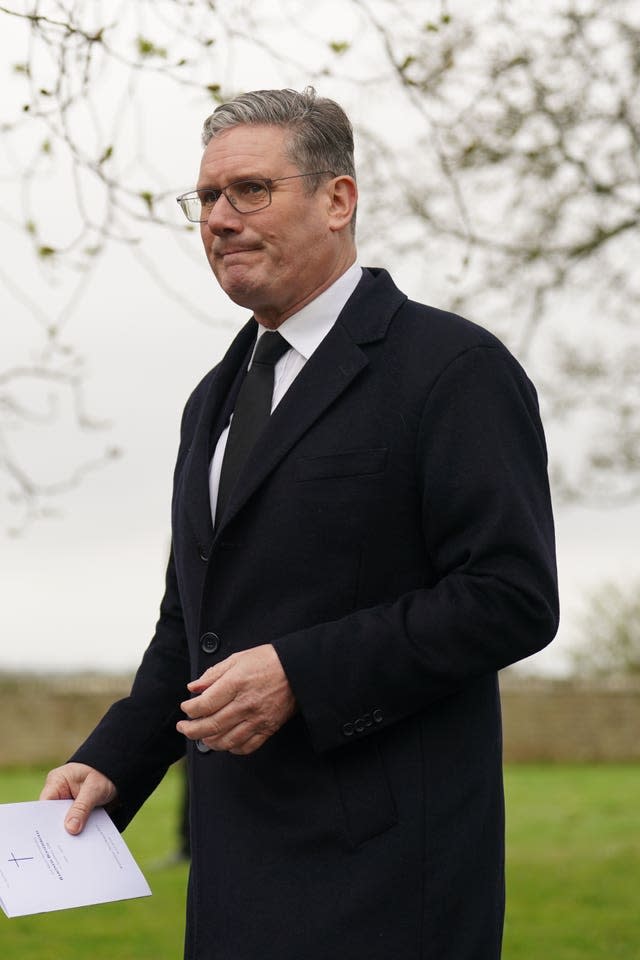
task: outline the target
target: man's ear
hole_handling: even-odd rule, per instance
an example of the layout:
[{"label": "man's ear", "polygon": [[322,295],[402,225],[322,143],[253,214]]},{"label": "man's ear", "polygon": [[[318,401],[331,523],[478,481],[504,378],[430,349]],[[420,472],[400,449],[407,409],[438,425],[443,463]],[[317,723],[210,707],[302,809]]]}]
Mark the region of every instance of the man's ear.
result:
[{"label": "man's ear", "polygon": [[342,175],[330,180],[327,186],[329,206],[330,230],[338,231],[349,225],[354,214],[358,197],[357,185],[352,177],[346,175]]}]

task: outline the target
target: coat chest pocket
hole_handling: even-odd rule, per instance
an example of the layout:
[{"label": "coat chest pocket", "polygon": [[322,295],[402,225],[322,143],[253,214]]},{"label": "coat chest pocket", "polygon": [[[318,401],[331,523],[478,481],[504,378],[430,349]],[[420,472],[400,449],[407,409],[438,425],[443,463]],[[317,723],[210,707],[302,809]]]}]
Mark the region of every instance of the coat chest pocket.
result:
[{"label": "coat chest pocket", "polygon": [[370,738],[362,743],[340,749],[333,758],[333,763],[345,825],[347,838],[351,846],[355,847],[384,832],[396,824],[398,820],[396,807],[381,753],[375,738]]},{"label": "coat chest pocket", "polygon": [[301,482],[317,480],[365,477],[383,473],[386,466],[388,451],[387,446],[379,448],[347,451],[309,458],[301,458],[296,461],[295,476],[296,481]]}]

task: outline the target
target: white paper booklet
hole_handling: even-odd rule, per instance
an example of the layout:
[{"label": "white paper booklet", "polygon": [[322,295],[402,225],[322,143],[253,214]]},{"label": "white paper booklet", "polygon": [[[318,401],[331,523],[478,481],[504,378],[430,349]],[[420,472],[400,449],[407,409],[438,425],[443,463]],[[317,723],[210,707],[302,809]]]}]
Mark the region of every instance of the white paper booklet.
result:
[{"label": "white paper booklet", "polygon": [[0,804],[0,904],[8,918],[151,895],[151,890],[120,834],[104,810],[94,809],[81,835],[71,836],[64,828],[64,816],[72,802],[68,799]]}]

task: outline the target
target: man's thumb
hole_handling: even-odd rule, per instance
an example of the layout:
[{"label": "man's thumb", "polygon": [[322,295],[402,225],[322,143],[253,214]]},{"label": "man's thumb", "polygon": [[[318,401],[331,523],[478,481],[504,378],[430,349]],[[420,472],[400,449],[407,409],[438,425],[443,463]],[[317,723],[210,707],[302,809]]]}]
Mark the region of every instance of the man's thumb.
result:
[{"label": "man's thumb", "polygon": [[85,782],[79,792],[74,802],[70,808],[65,818],[65,828],[70,834],[77,835],[82,831],[86,823],[91,812],[96,805],[96,800],[91,797],[91,791]]}]

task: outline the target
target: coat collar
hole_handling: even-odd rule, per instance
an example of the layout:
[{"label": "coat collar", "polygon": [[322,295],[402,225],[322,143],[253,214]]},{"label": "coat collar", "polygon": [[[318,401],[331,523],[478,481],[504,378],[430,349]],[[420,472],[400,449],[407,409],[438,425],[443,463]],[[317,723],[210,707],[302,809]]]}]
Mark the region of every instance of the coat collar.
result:
[{"label": "coat collar", "polygon": [[188,514],[199,544],[208,553],[228,524],[305,432],[346,389],[368,364],[367,352],[362,347],[384,338],[393,316],[407,298],[397,288],[386,271],[365,269],[361,280],[340,314],[334,326],[308,361],[274,411],[266,428],[251,453],[214,535],[212,529],[208,481],[210,437],[214,445],[228,420],[257,332],[257,323],[252,319],[243,328],[214,372],[206,399],[202,407],[185,470],[184,494]]},{"label": "coat collar", "polygon": [[406,295],[397,288],[387,271],[380,268],[365,268],[361,280],[337,320],[343,325],[354,342],[361,345],[372,343],[384,338],[393,316],[407,299]]}]

